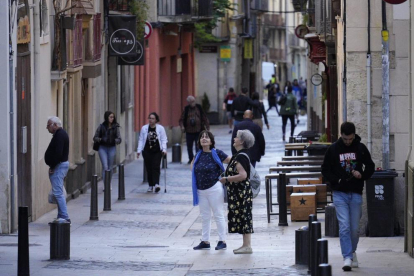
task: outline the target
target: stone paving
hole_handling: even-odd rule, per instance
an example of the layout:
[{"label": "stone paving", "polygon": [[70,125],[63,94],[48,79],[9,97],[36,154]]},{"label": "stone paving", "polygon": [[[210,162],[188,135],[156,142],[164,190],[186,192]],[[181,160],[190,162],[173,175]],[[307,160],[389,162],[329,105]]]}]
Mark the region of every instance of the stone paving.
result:
[{"label": "stone paving", "polygon": [[[30,261],[31,275],[155,275],[307,275],[307,267],[295,265],[295,230],[308,222],[291,222],[288,216],[289,227],[278,227],[278,216],[272,216],[271,223],[267,223],[263,182],[261,194],[254,200],[253,213],[255,232],[252,237],[253,255],[234,255],[232,250],[241,245],[242,237],[237,234],[230,234],[227,239],[228,251],[195,251],[191,248],[199,243],[201,236],[201,221],[198,207],[192,207],[191,175],[184,146],[182,164],[168,163],[167,176],[167,193],[164,193],[164,169],[161,176],[161,192],[158,194],[146,193],[147,185],[142,182],[143,160],[139,159],[125,166],[126,200],[118,201],[117,175],[113,176],[112,211],[103,211],[103,183],[99,182],[99,221],[89,221],[90,191],[69,202],[68,207],[72,221],[71,230],[71,259],[67,261],[51,261],[49,253],[49,227],[47,223],[56,216],[56,210],[48,213],[29,225],[30,231]],[[377,238],[361,237],[358,251],[361,267],[353,270],[353,275],[411,275],[414,270],[414,260],[403,252],[403,237]],[[285,152],[281,138],[281,119],[273,110],[269,112],[270,130],[264,129],[267,146],[265,155],[257,166],[258,172],[263,176],[268,173],[268,167],[275,164]],[[0,235],[0,275],[16,275],[17,267],[17,234]],[[329,261],[333,268],[333,275],[340,275],[344,273],[341,269],[342,261],[338,238],[329,238]],[[230,154],[230,136],[227,125],[211,127],[216,139],[216,147]],[[218,239],[215,223],[212,223],[211,243],[214,247]],[[306,129],[306,117],[302,116],[296,133]],[[324,214],[318,214],[320,220],[324,225]],[[171,151],[167,159],[171,161]]]}]

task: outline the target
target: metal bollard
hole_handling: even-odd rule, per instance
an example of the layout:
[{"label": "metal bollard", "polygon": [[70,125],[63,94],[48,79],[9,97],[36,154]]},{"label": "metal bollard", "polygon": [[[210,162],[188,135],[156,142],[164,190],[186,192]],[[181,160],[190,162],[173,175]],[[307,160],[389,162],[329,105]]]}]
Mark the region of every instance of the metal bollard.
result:
[{"label": "metal bollard", "polygon": [[312,273],[311,272],[311,266],[310,257],[312,253],[311,252],[311,237],[310,239],[312,223],[315,221],[317,221],[317,216],[314,214],[310,214],[308,220],[308,226],[309,236],[308,243],[309,241],[308,252],[309,259],[308,266],[308,274]]},{"label": "metal bollard", "polygon": [[325,209],[325,236],[332,237],[339,237],[339,224],[337,219],[335,206],[332,202],[332,204],[327,205]]},{"label": "metal bollard", "polygon": [[318,268],[320,264],[324,264],[328,263],[328,240],[324,239],[318,239],[317,243],[318,255],[317,254],[318,262]]},{"label": "metal bollard", "polygon": [[19,207],[18,218],[18,275],[30,275],[29,258],[29,240],[28,217],[28,206]]},{"label": "metal bollard", "polygon": [[70,223],[50,222],[50,260],[70,260]]},{"label": "metal bollard", "polygon": [[310,256],[311,272],[311,276],[317,276],[318,268],[318,250],[317,245],[318,247],[318,241],[321,237],[321,223],[318,221],[313,221],[312,224],[310,232],[310,239],[311,241],[310,246],[311,246],[310,250],[311,252]]},{"label": "metal bollard", "polygon": [[288,226],[287,217],[287,212],[286,193],[286,187],[287,181],[286,174],[282,173],[280,173],[278,179],[278,185],[280,193],[279,200],[280,198],[279,205],[279,221],[278,226]]},{"label": "metal bollard", "polygon": [[172,146],[172,163],[181,163],[181,145],[178,143],[177,143]]},{"label": "metal bollard", "polygon": [[285,150],[285,156],[292,156],[292,150]]},{"label": "metal bollard", "polygon": [[322,264],[320,264],[318,270],[319,276],[332,276],[332,269],[331,265],[330,265],[326,263]]},{"label": "metal bollard", "polygon": [[295,231],[295,264],[297,264],[308,265],[309,261],[309,230],[307,226],[302,226],[302,227]]},{"label": "metal bollard", "polygon": [[97,180],[98,176],[97,175],[93,175],[92,177],[91,186],[91,194],[90,213],[90,220],[99,220],[98,213],[98,192],[97,185],[98,181]]},{"label": "metal bollard", "polygon": [[145,164],[144,162],[143,167],[143,183],[147,183],[148,181],[148,176]]},{"label": "metal bollard", "polygon": [[118,191],[118,200],[125,200],[125,189],[124,172],[124,164],[120,164],[119,167],[119,177],[118,186],[119,184]]},{"label": "metal bollard", "polygon": [[163,155],[162,158],[162,169],[167,168],[168,168],[167,165],[167,155]]},{"label": "metal bollard", "polygon": [[107,170],[105,172],[105,181],[104,185],[105,189],[104,194],[104,207],[103,211],[110,211],[111,209],[111,171]]}]

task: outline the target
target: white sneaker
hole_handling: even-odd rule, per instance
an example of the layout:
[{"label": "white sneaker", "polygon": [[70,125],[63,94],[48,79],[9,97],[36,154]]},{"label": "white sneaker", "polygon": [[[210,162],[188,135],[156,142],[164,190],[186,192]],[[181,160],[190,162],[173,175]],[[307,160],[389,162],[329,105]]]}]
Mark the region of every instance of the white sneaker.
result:
[{"label": "white sneaker", "polygon": [[147,190],[147,192],[153,192],[153,187],[151,185]]},{"label": "white sneaker", "polygon": [[345,271],[351,271],[352,269],[352,260],[350,258],[346,258],[344,261],[344,264],[342,268]]},{"label": "white sneaker", "polygon": [[351,264],[352,268],[358,268],[359,266],[359,265],[356,252],[353,253],[352,266]]}]

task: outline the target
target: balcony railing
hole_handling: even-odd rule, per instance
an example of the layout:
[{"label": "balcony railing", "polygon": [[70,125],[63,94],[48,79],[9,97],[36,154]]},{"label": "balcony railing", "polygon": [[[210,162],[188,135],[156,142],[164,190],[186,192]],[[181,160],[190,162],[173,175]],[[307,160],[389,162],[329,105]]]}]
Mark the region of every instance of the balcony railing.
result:
[{"label": "balcony railing", "polygon": [[195,22],[212,16],[213,8],[213,0],[158,0],[158,20],[161,22]]},{"label": "balcony railing", "polygon": [[67,58],[69,67],[76,67],[82,65],[83,46],[82,25],[82,15],[77,15],[76,18],[75,25],[74,29],[68,32],[67,33]]},{"label": "balcony railing", "polygon": [[286,60],[286,56],[285,51],[284,49],[280,49],[270,48],[269,51],[269,56],[270,60],[275,61],[284,61]]},{"label": "balcony railing", "polygon": [[253,0],[251,3],[251,9],[261,11],[268,11],[269,9],[269,7],[268,0]]},{"label": "balcony railing", "polygon": [[265,28],[266,27],[276,27],[280,28],[285,27],[284,21],[282,15],[276,14],[266,14],[264,17]]},{"label": "balcony railing", "polygon": [[114,11],[128,11],[129,9],[129,4],[130,0],[108,0],[108,4],[109,10]]},{"label": "balcony railing", "polygon": [[95,15],[93,21],[93,35],[94,39],[93,44],[93,61],[97,61],[101,59],[101,14],[99,13]]}]

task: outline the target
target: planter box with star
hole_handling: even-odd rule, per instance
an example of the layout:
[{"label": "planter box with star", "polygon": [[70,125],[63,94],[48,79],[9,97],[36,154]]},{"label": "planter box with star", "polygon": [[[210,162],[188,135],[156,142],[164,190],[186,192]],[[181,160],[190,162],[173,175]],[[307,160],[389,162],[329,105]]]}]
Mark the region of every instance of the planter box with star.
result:
[{"label": "planter box with star", "polygon": [[316,214],[316,192],[311,192],[309,193],[292,193],[290,197],[291,197],[291,220],[294,221],[307,221],[309,217],[310,214]]}]

